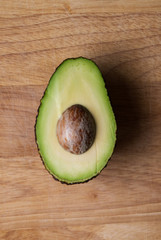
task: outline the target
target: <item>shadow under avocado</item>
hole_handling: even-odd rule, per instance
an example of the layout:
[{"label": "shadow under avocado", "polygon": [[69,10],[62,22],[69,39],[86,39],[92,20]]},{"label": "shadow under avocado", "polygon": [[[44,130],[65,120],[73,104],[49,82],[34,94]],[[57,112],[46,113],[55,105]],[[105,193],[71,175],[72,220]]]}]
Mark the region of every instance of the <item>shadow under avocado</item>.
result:
[{"label": "shadow under avocado", "polygon": [[[125,76],[119,73],[120,72],[116,69],[106,73],[106,72],[103,71],[103,75],[110,100],[115,116],[117,124],[117,139],[115,151],[116,152],[124,150],[126,147],[126,149],[136,141],[138,141],[139,137],[141,133],[142,109],[139,98],[139,88],[136,86],[135,81],[133,81]],[[133,78],[134,80],[134,75]]]}]

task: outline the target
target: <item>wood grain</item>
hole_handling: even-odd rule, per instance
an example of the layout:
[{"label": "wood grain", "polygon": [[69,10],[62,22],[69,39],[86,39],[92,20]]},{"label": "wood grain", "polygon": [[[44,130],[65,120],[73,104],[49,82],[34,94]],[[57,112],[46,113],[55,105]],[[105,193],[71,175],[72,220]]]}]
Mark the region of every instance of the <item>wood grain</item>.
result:
[{"label": "wood grain", "polygon": [[[161,240],[161,111],[161,1],[95,1],[48,1],[29,1],[0,1],[0,126],[0,239],[4,240],[17,239],[64,239],[130,240]],[[69,186],[58,182],[46,171],[39,156],[35,142],[34,127],[39,103],[48,82],[56,67],[66,58],[82,56],[93,59],[101,69],[105,80],[118,125],[117,140],[115,151],[106,168],[95,178],[87,183]]]},{"label": "wood grain", "polygon": [[2,15],[11,17],[14,15],[44,14],[48,14],[50,13],[54,14],[61,13],[70,14],[79,13],[77,14],[84,13],[96,13],[109,12],[113,13],[128,12],[142,12],[140,13],[147,12],[161,12],[161,2],[157,0],[130,0],[132,1],[124,0],[117,0],[113,1],[109,0],[80,0],[82,1],[76,0],[72,1],[72,0],[61,1],[57,0],[51,1],[53,0],[48,0],[44,1],[40,0],[21,0],[21,2],[14,0],[2,1],[1,10]]}]

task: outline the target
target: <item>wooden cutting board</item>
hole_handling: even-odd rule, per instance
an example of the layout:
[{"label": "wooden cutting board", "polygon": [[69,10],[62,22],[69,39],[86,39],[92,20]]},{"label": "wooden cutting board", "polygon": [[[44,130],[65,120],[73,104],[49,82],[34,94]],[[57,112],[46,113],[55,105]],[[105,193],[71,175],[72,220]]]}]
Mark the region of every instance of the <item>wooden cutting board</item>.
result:
[{"label": "wooden cutting board", "polygon": [[[4,1],[0,0],[0,239],[5,240],[15,239],[64,240],[86,239],[105,240],[152,240],[161,239],[161,0],[131,0],[102,1],[94,0],[70,1],[14,0]],[[84,184],[70,185],[63,184],[53,179],[51,175],[46,171],[38,153],[35,141],[34,127],[40,100],[51,76],[57,67],[65,58],[82,56],[93,59],[97,63],[103,74],[116,117],[118,127],[117,136],[117,144],[113,155],[106,168],[94,179]]]}]

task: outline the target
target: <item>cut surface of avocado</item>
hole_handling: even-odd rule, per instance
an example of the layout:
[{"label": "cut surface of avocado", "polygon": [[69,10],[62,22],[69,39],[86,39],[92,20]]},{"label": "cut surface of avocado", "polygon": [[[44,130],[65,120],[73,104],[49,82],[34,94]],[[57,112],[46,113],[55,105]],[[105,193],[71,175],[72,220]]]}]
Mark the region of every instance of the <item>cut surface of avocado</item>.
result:
[{"label": "cut surface of avocado", "polygon": [[[95,176],[104,168],[112,154],[115,145],[116,137],[116,123],[103,78],[100,71],[94,62],[91,60],[80,57],[75,59],[67,59],[58,67],[51,78],[41,101],[36,122],[36,138],[40,154],[45,165],[48,170],[54,177],[63,182],[72,183],[83,182],[90,179]],[[82,108],[87,109],[94,119],[96,127],[93,140],[88,148],[81,154],[75,154],[62,147],[58,134],[58,124],[64,113],[67,109],[71,109],[71,106],[82,106]]]}]

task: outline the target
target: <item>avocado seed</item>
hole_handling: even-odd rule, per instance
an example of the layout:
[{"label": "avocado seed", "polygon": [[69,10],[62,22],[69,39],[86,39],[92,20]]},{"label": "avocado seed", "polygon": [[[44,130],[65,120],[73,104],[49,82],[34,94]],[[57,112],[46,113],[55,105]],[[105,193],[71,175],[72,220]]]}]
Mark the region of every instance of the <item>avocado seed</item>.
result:
[{"label": "avocado seed", "polygon": [[77,104],[73,105],[65,110],[62,114],[59,120],[58,120],[56,133],[58,140],[61,146],[66,150],[74,154],[82,154],[86,152],[92,145],[95,139],[96,131],[96,126],[95,121],[91,113],[84,106]]}]

